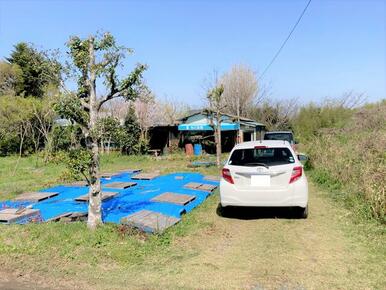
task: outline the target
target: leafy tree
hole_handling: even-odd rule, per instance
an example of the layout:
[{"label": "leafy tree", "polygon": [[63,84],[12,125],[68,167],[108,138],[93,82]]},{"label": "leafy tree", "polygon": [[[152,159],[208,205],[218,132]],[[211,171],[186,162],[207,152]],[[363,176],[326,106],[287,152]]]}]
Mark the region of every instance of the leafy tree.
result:
[{"label": "leafy tree", "polygon": [[0,61],[0,95],[14,95],[17,93],[16,92],[20,91],[22,86],[23,80],[22,75],[22,71],[18,65],[16,64],[12,64],[2,61]]},{"label": "leafy tree", "polygon": [[218,85],[218,84],[212,88],[207,94],[207,98],[209,102],[210,109],[208,111],[208,117],[210,121],[210,125],[214,128],[215,139],[216,149],[216,161],[217,167],[221,167],[221,134],[222,110],[224,109],[222,96],[223,96],[224,89],[223,85]]},{"label": "leafy tree", "polygon": [[45,99],[25,98],[18,96],[4,96],[0,98],[0,154],[3,155],[15,153],[19,152],[19,156],[26,153],[35,152],[44,147],[50,133],[54,116],[49,101]]},{"label": "leafy tree", "polygon": [[31,45],[23,42],[14,45],[14,50],[7,60],[10,64],[19,66],[22,73],[22,83],[16,87],[16,95],[27,96],[42,97],[44,94],[44,90],[46,86],[51,85],[59,86],[61,67],[58,61],[51,56],[47,52],[39,51]]},{"label": "leafy tree", "polygon": [[76,124],[71,124],[64,126],[60,125],[56,125],[52,127],[50,140],[51,144],[51,150],[56,151],[72,149],[79,149],[84,143],[82,132],[80,126]]},{"label": "leafy tree", "polygon": [[68,154],[64,156],[64,160],[66,163],[69,170],[70,176],[71,177],[77,179],[78,179],[80,174],[83,177],[90,183],[88,171],[90,166],[91,166],[92,160],[92,156],[90,151],[86,150],[83,148],[73,148],[68,151]]},{"label": "leafy tree", "polygon": [[[142,74],[147,67],[139,63],[132,72],[128,74],[125,78],[119,79],[117,73],[117,68],[122,66],[122,58],[133,51],[117,44],[114,37],[108,33],[101,35],[92,35],[85,39],[75,36],[70,38],[68,43],[69,51],[69,55],[72,63],[70,68],[75,74],[78,85],[78,90],[74,93],[69,93],[55,106],[60,115],[70,118],[80,125],[85,136],[87,149],[90,154],[91,158],[90,162],[86,164],[88,169],[88,180],[90,185],[89,196],[88,219],[88,228],[93,229],[102,223],[101,206],[101,185],[99,177],[100,166],[99,163],[99,139],[97,127],[98,121],[98,116],[103,104],[115,98],[122,97],[128,100],[135,100],[143,88],[142,79]],[[105,84],[106,94],[97,99],[96,85],[101,78]]]},{"label": "leafy tree", "polygon": [[141,129],[136,115],[134,106],[131,104],[129,108],[128,112],[124,121],[124,131],[121,137],[122,151],[127,154],[134,154],[139,153],[140,149],[138,146],[141,135]]},{"label": "leafy tree", "polygon": [[33,117],[32,106],[31,107],[32,100],[18,97],[5,96],[0,99],[0,138],[2,141],[2,146],[1,150],[3,154],[6,154],[19,152],[20,156],[27,148],[25,146],[29,139],[31,126],[31,121]]}]

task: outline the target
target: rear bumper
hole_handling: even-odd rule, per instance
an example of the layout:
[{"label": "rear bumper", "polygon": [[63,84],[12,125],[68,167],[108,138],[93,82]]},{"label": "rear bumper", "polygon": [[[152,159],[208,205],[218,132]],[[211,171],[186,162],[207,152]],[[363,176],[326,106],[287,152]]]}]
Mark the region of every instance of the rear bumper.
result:
[{"label": "rear bumper", "polygon": [[308,203],[308,185],[307,180],[304,175],[303,177],[292,184],[288,186],[288,188],[284,190],[269,190],[265,189],[257,190],[243,190],[237,189],[234,185],[229,183],[222,179],[220,183],[220,202],[223,207],[229,206],[262,207],[306,207]]}]

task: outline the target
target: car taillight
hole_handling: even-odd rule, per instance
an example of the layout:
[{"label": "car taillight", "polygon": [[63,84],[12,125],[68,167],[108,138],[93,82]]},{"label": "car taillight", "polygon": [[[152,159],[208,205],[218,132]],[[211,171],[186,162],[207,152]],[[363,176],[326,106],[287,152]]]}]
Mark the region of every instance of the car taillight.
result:
[{"label": "car taillight", "polygon": [[253,148],[258,149],[265,149],[269,147],[265,146],[256,146]]},{"label": "car taillight", "polygon": [[224,179],[225,180],[230,183],[233,184],[234,184],[234,182],[229,169],[225,168],[223,168],[222,171],[222,176]]},{"label": "car taillight", "polygon": [[293,169],[289,183],[292,183],[299,179],[302,175],[302,172],[303,170],[301,166],[296,166],[298,167],[294,167]]}]

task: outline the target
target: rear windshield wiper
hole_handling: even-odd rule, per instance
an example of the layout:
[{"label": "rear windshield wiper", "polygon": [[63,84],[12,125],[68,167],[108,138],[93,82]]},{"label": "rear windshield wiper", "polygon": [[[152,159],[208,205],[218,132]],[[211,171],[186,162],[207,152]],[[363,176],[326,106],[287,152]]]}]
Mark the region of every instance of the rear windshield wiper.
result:
[{"label": "rear windshield wiper", "polygon": [[270,168],[264,163],[246,163],[246,165],[251,165],[262,166],[268,169]]}]

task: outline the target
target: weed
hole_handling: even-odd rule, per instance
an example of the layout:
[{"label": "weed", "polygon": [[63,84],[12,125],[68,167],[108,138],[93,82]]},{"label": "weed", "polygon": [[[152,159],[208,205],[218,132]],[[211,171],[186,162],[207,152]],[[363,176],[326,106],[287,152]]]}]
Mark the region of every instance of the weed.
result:
[{"label": "weed", "polygon": [[340,199],[355,212],[364,218],[375,218],[382,223],[386,223],[386,141],[386,103],[370,106],[357,111],[342,128],[325,130],[321,131],[304,146],[310,156],[313,169],[311,175],[314,181],[326,187],[334,193],[336,199]]}]

